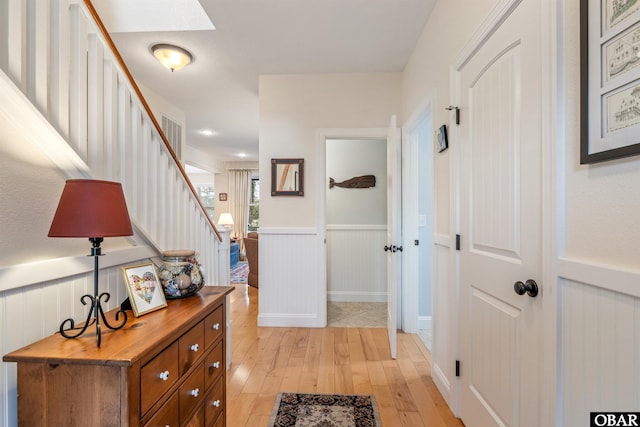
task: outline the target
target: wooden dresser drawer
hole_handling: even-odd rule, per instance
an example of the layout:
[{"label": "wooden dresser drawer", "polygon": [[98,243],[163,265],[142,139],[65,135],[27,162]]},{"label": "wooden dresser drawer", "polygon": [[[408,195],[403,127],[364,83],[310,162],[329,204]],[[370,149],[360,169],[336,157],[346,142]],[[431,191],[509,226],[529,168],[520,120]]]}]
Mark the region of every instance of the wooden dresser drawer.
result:
[{"label": "wooden dresser drawer", "polygon": [[178,365],[178,344],[175,342],[142,367],[140,379],[141,383],[141,417],[157,402],[160,397],[176,383],[180,376]]},{"label": "wooden dresser drawer", "polygon": [[205,427],[205,422],[204,407],[201,406],[193,416],[188,422],[182,424],[181,427]]},{"label": "wooden dresser drawer", "polygon": [[214,310],[211,314],[206,317],[205,322],[205,344],[207,348],[213,344],[222,334],[224,330],[224,312],[222,304]]},{"label": "wooden dresser drawer", "polygon": [[207,427],[225,427],[225,419],[224,414],[223,412],[213,424],[207,425]]},{"label": "wooden dresser drawer", "polygon": [[223,347],[223,342],[219,341],[215,346],[213,350],[207,355],[205,362],[205,386],[208,390],[212,384],[216,381],[223,372],[225,368]]},{"label": "wooden dresser drawer", "polygon": [[[226,297],[234,288],[225,286],[204,286],[197,296],[169,301],[167,307],[139,317],[131,317],[121,330],[111,331],[103,336],[102,346],[98,347],[91,333],[70,340],[56,334],[5,355],[3,362],[17,362],[17,426],[120,426],[143,427],[225,427],[226,422],[224,406],[226,379]],[[104,314],[109,320],[113,320],[120,310],[116,308]]]},{"label": "wooden dresser drawer", "polygon": [[220,415],[225,409],[224,393],[225,379],[222,377],[208,393],[205,400],[205,420],[207,426],[212,426],[218,419]]},{"label": "wooden dresser drawer", "polygon": [[191,374],[179,388],[179,402],[181,423],[186,423],[194,409],[197,406],[203,401],[205,391],[204,382],[204,365],[202,362]]},{"label": "wooden dresser drawer", "polygon": [[179,402],[178,395],[174,393],[167,403],[145,424],[145,427],[179,427]]},{"label": "wooden dresser drawer", "polygon": [[201,359],[205,353],[204,328],[204,323],[201,321],[179,338],[179,356],[180,374],[183,375],[196,363]]}]

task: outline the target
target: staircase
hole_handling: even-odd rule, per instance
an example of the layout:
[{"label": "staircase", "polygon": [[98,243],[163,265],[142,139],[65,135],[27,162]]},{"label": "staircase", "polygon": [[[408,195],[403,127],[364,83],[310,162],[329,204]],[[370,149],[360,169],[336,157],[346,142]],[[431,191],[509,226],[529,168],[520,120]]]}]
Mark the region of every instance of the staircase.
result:
[{"label": "staircase", "polygon": [[[24,139],[45,154],[60,174],[62,180],[72,178],[91,178],[117,181],[122,184],[135,233],[132,238],[123,239],[101,259],[100,289],[112,293],[108,309],[114,308],[127,297],[120,271],[122,266],[148,261],[168,249],[196,249],[205,270],[207,284],[229,284],[229,232],[219,232],[209,218],[160,127],[88,0],[0,0],[0,117],[20,130]],[[80,302],[80,296],[91,291],[94,284],[88,242],[85,253],[0,266],[0,351],[4,354],[56,331],[61,321],[70,316],[81,322],[86,316],[86,309]],[[0,371],[0,426],[16,425],[16,365],[5,363]],[[6,250],[9,242],[0,243],[0,249]]]}]

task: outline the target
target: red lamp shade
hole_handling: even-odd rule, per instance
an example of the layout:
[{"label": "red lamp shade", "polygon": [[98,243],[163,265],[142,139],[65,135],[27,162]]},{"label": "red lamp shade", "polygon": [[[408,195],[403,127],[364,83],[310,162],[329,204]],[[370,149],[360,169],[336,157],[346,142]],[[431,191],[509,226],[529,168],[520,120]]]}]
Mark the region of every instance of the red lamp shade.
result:
[{"label": "red lamp shade", "polygon": [[81,179],[67,180],[48,234],[49,237],[84,237],[93,238],[127,236],[133,235],[132,228],[121,184],[117,182]]}]

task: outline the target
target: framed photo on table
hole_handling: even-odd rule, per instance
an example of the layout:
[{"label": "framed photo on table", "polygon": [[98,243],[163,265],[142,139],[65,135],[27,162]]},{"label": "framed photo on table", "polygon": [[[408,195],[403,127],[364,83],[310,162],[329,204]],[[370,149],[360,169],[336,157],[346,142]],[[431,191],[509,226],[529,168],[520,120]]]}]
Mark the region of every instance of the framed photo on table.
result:
[{"label": "framed photo on table", "polygon": [[640,154],[640,1],[598,0],[580,0],[581,55],[581,143],[580,164],[587,164]]},{"label": "framed photo on table", "polygon": [[159,281],[157,272],[153,263],[152,262],[130,266],[122,267],[122,272],[134,315],[137,317],[162,308],[166,307],[167,304],[161,282]]}]

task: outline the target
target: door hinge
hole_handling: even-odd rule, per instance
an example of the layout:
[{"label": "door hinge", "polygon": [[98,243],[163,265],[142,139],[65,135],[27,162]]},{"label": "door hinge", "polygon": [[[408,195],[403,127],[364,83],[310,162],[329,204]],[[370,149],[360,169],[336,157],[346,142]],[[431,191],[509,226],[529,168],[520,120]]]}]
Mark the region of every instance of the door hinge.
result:
[{"label": "door hinge", "polygon": [[460,251],[461,245],[461,237],[458,233],[456,236],[456,250],[459,251]]},{"label": "door hinge", "polygon": [[460,377],[460,362],[461,361],[457,360],[455,362],[455,375],[456,377]]}]

